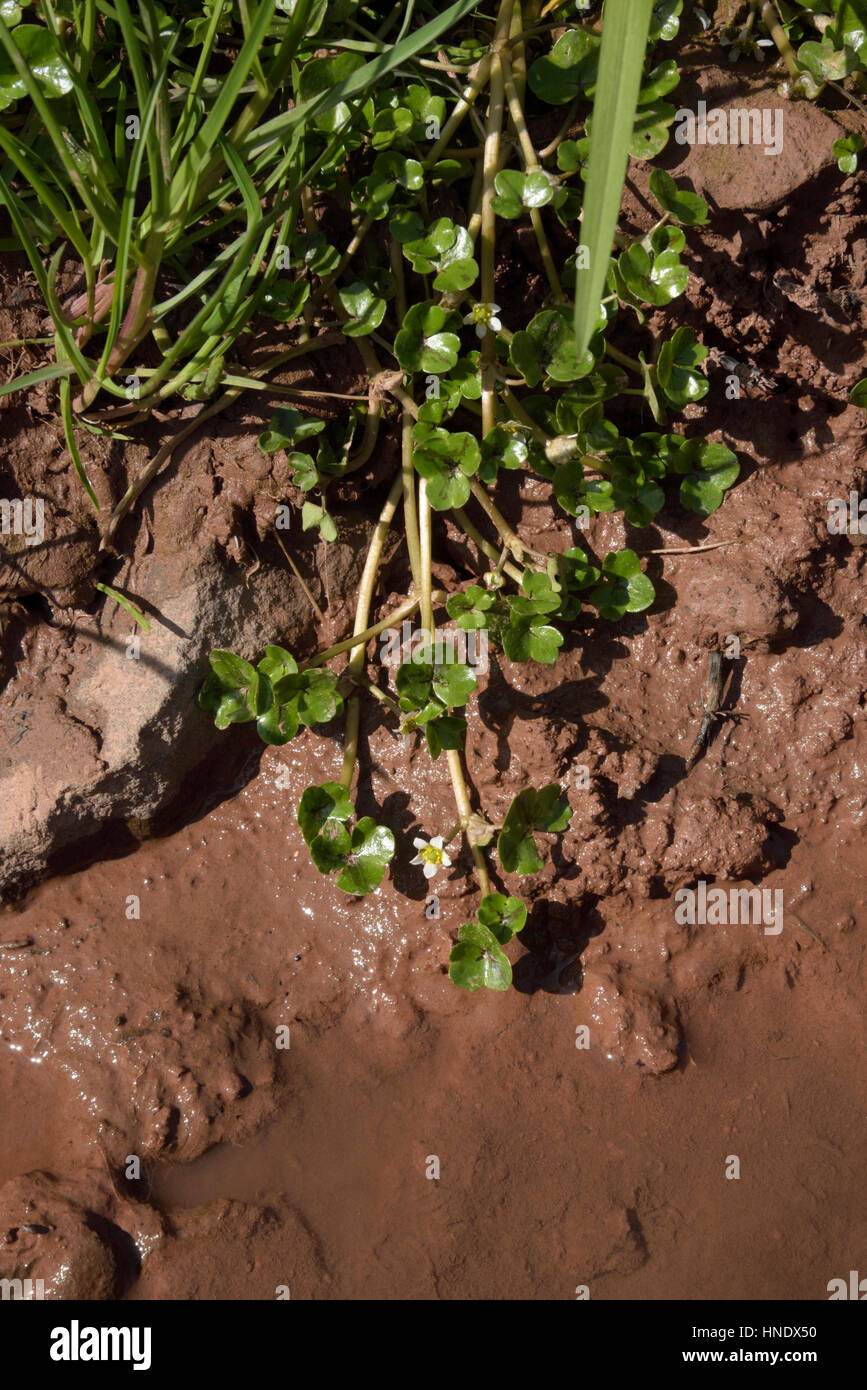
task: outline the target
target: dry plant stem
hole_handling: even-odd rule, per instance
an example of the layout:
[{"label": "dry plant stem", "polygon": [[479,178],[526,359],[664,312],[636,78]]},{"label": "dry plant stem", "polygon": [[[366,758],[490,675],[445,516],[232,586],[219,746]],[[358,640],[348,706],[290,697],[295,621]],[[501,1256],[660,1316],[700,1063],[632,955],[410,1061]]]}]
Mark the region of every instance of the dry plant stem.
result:
[{"label": "dry plant stem", "polygon": [[718,549],[732,545],[742,543],[742,538],[732,538],[734,539],[698,546],[654,549],[638,552],[645,555],[678,555],[695,554]]},{"label": "dry plant stem", "polygon": [[[366,640],[357,641],[364,636],[369,624],[369,615],[383,548],[394,514],[403,492],[403,477],[399,473],[395,479],[376,525],[369,547],[359,587],[354,628],[355,643],[351,645],[348,673],[354,676],[363,674],[366,646]],[[340,782],[348,791],[351,786],[357,754],[360,719],[359,697],[351,697],[347,705],[345,753]]]},{"label": "dry plant stem", "polygon": [[[419,596],[412,596],[392,610],[382,619],[370,627],[359,633],[354,633],[352,637],[343,640],[299,665],[299,670],[313,669],[326,663],[334,657],[355,647],[361,642],[365,644],[388,628],[397,625],[419,608],[421,600]],[[432,592],[432,599],[435,604],[443,603],[447,596],[445,591],[437,589]]]},{"label": "dry plant stem", "polygon": [[635,359],[619,351],[617,348],[606,342],[605,347],[606,353],[614,362],[631,370],[639,375],[643,375],[641,364]]},{"label": "dry plant stem", "polygon": [[454,109],[441,131],[440,137],[427,157],[423,162],[426,168],[432,167],[442,156],[455,132],[469,112],[478,95],[485,87],[489,79],[491,67],[491,55],[487,54],[478,64]]},{"label": "dry plant stem", "polygon": [[[419,488],[419,526],[421,545],[422,581],[421,625],[433,645],[435,638],[435,629],[431,591],[431,510],[427,497],[426,480],[421,478]],[[466,830],[472,810],[459,750],[446,750],[453,791],[462,829]],[[470,845],[482,895],[486,895],[492,890],[483,854],[477,846]]]},{"label": "dry plant stem", "polygon": [[759,13],[777,48],[784,60],[792,78],[797,79],[802,75],[787,35],[782,26],[777,10],[770,0],[751,0],[753,10]]},{"label": "dry plant stem", "polygon": [[[504,115],[504,78],[499,49],[509,34],[514,0],[502,0],[493,46],[489,103],[482,171],[480,239],[480,256],[481,302],[493,303],[495,294],[495,233],[496,216],[491,203],[495,193],[494,180],[499,169],[500,139]],[[482,389],[482,420],[483,434],[487,434],[496,424],[496,383],[495,378],[496,356],[494,335],[489,331],[482,340],[481,363]]]},{"label": "dry plant stem", "polygon": [[[459,750],[446,750],[455,801],[461,820],[461,829],[466,831],[472,812],[467,786]],[[477,845],[470,845],[482,896],[487,896],[492,890],[487,867],[482,850]]]},{"label": "dry plant stem", "polygon": [[[394,396],[400,400],[402,406],[401,427],[401,472],[403,488],[404,516],[408,552],[413,583],[416,593],[421,594],[423,570],[421,561],[415,471],[413,461],[413,445],[412,428],[417,415],[417,408],[412,398],[402,386],[395,384],[391,389]],[[407,311],[407,304],[402,251],[397,242],[392,239],[390,249],[390,261],[396,284],[396,295],[398,315],[402,323]]]},{"label": "dry plant stem", "polygon": [[423,629],[433,638],[435,631],[432,597],[432,525],[431,510],[427,495],[427,480],[422,477],[419,481],[418,501],[421,578],[421,621]]},{"label": "dry plant stem", "polygon": [[548,557],[522,541],[490,498],[482,485],[474,480],[471,484],[471,493],[483,508],[506,544],[519,560],[523,554],[528,554],[541,561],[546,561]]},{"label": "dry plant stem", "polygon": [[[453,515],[467,535],[476,545],[483,554],[495,565],[500,563],[501,557],[497,550],[479,531],[463,509],[456,507],[453,511]],[[522,573],[512,562],[502,564],[503,571],[520,584],[522,577]]]},{"label": "dry plant stem", "polygon": [[[526,172],[541,169],[541,165],[527,128],[522,105],[515,82],[509,59],[504,53],[500,58],[505,92],[512,121],[518,135]],[[562,287],[544,227],[539,208],[530,208],[530,216],[542,260],[549,283],[556,299],[563,300],[564,296]]]}]

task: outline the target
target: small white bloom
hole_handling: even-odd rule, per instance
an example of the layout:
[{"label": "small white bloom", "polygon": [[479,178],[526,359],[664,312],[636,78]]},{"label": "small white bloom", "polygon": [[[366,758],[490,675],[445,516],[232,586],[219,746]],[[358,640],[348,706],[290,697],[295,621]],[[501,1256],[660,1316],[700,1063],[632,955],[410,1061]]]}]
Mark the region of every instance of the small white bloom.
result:
[{"label": "small white bloom", "polygon": [[440,867],[449,868],[452,862],[443,847],[444,841],[442,836],[435,836],[429,842],[419,837],[414,838],[413,845],[419,852],[411,862],[412,865],[422,865],[425,878],[430,879],[435,875]]},{"label": "small white bloom", "polygon": [[483,339],[488,331],[499,332],[503,326],[498,316],[501,306],[494,303],[479,302],[474,305],[471,311],[463,320],[465,324],[474,324],[478,338]]}]

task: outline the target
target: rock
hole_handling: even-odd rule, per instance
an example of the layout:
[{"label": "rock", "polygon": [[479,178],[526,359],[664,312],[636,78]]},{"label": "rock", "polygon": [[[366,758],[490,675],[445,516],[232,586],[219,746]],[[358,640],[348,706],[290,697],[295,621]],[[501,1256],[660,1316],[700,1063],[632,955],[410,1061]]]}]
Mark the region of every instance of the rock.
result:
[{"label": "rock", "polygon": [[0,898],[11,899],[48,870],[63,868],[74,850],[77,863],[96,847],[103,853],[112,834],[120,845],[144,837],[175,809],[193,777],[199,778],[197,805],[209,788],[228,789],[259,740],[247,730],[218,731],[197,705],[197,693],[207,672],[208,651],[221,646],[255,659],[271,641],[298,651],[311,649],[318,641],[314,612],[298,581],[288,570],[261,566],[248,583],[242,570],[221,561],[214,546],[201,551],[181,545],[141,557],[118,584],[149,615],[150,633],[139,632],[129,615],[110,599],[90,626],[79,623],[74,631],[43,625],[29,629],[21,643],[25,652],[0,700],[0,843]]},{"label": "rock", "polygon": [[836,122],[812,103],[788,99],[769,87],[767,78],[745,78],[734,71],[710,66],[701,69],[693,82],[685,78],[676,92],[678,109],[698,113],[698,101],[705,101],[708,120],[714,109],[725,111],[729,128],[731,110],[765,113],[772,146],[775,129],[780,138],[779,153],[765,153],[765,143],[678,144],[677,131],[687,129],[675,121],[667,152],[672,160],[680,153],[680,161],[667,167],[678,183],[685,182],[717,209],[726,212],[770,211],[781,206],[804,185],[811,184],[834,160],[832,144],[843,132]]}]

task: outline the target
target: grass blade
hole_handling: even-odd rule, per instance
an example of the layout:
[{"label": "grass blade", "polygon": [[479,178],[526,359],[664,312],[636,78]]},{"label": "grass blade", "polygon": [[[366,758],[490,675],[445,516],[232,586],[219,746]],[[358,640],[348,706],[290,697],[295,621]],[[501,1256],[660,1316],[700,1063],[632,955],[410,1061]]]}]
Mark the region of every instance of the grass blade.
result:
[{"label": "grass blade", "polygon": [[71,384],[68,377],[60,382],[60,395],[61,415],[66,441],[75,470],[91,501],[96,511],[100,511],[99,503],[94,491],[87,477],[83,461],[77,446],[71,404]]},{"label": "grass blade", "polygon": [[603,29],[599,71],[593,111],[591,142],[580,241],[588,247],[589,268],[578,275],[575,311],[575,330],[579,355],[586,351],[596,323],[621,201],[650,21],[653,0],[606,0],[603,12]]},{"label": "grass blade", "polygon": [[110,597],[129,613],[146,634],[152,630],[150,624],[135,604],[119,591],[102,582],[97,582],[94,587],[99,591]]}]

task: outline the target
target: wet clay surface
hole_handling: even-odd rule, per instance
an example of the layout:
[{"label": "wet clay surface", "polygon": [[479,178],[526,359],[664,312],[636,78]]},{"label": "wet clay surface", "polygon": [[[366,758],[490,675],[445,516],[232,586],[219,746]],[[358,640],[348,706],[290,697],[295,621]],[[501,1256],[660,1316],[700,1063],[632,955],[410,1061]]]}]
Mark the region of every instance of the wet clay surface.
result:
[{"label": "wet clay surface", "polygon": [[[863,538],[827,533],[827,502],[864,486],[864,416],[845,401],[863,371],[862,308],[842,317],[802,292],[864,291],[867,230],[861,181],[823,170],[777,170],[785,201],[766,207],[761,152],[744,150],[723,216],[689,234],[690,302],[677,311],[708,343],[773,375],[774,389],[726,400],[724,372],[710,364],[711,394],[686,414],[686,429],[726,441],[742,458],[741,482],[707,521],[671,507],[641,531],[600,516],[583,538],[597,555],[626,542],[642,553],[658,594],[653,610],[615,625],[579,620],[555,670],[493,660],[469,706],[468,770],[487,817],[498,822],[519,789],[559,779],[575,815],[538,876],[506,883],[531,904],[530,920],[511,953],[517,987],[504,996],[466,997],[444,977],[454,931],[475,909],[465,854],[434,881],[440,916],[429,916],[411,839],[447,831],[454,819],[447,770],[372,708],[363,717],[358,808],[391,824],[399,847],[381,892],[361,902],[346,898],[312,869],[293,816],[302,789],[340,772],[340,734],[308,735],[262,757],[252,781],[203,816],[202,797],[231,793],[238,763],[212,751],[182,805],[189,823],[173,835],[44,885],[0,914],[0,1276],[44,1278],[48,1297],[203,1298],[570,1298],[584,1285],[594,1298],[826,1298],[828,1281],[864,1264],[864,1135],[861,1117],[864,1035],[863,835],[867,792]],[[221,562],[252,571],[265,540],[273,479],[255,449],[256,418],[238,415],[218,438],[197,441],[155,493],[154,537],[205,509],[200,544]],[[88,532],[63,575],[12,580],[32,609],[9,619],[6,660],[18,679],[52,679],[57,652],[36,601],[75,603],[96,546]],[[782,894],[782,927],[678,924],[674,894],[698,881]],[[505,477],[497,501],[530,544],[565,550],[574,536],[548,509],[545,484]],[[320,552],[306,553],[328,630],[297,620],[302,648],[335,641],[347,619],[339,598],[360,552],[348,542],[333,571]],[[701,720],[708,654],[734,635],[741,648],[726,664],[730,712],[691,771],[684,766]],[[443,524],[435,538],[443,584],[469,578],[475,555]],[[643,165],[633,165],[624,224],[647,227]],[[533,254],[519,243],[503,274],[534,284]],[[377,600],[381,614],[401,598],[399,555]],[[694,157],[672,147],[670,167],[702,187]],[[50,427],[36,412],[16,420],[24,446]],[[651,551],[727,541],[709,554],[655,555]],[[66,479],[55,435],[48,453]],[[122,464],[107,460],[106,487]],[[132,532],[139,559],[150,543]]]}]

